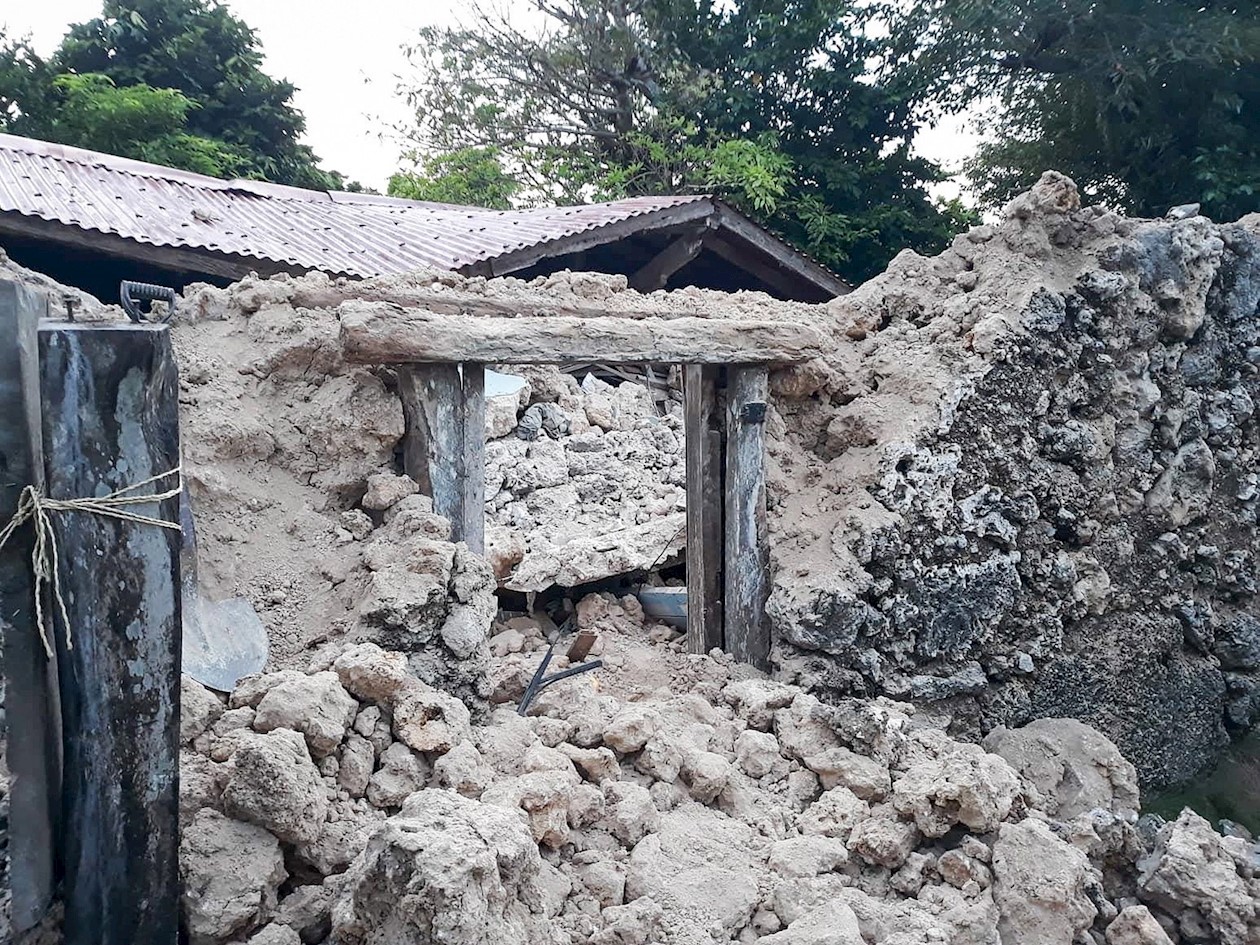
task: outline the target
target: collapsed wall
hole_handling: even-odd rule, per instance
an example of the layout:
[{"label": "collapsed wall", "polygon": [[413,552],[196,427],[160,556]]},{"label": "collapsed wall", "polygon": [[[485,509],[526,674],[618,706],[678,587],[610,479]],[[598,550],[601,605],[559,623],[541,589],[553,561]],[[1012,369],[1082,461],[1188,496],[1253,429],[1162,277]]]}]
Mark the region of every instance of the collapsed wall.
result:
[{"label": "collapsed wall", "polygon": [[892,695],[935,707],[939,721],[968,736],[1042,716],[1072,715],[1111,735],[1151,787],[1185,780],[1210,761],[1232,733],[1246,732],[1260,715],[1260,628],[1255,585],[1260,473],[1260,431],[1254,409],[1260,397],[1260,217],[1217,226],[1187,207],[1160,221],[1127,220],[1098,208],[1082,208],[1071,180],[1048,173],[1032,192],[1013,201],[1000,224],[972,229],[935,260],[903,252],[884,275],[830,305],[841,340],[832,359],[778,378],[770,492],[775,585],[771,605],[784,673],[817,691]]},{"label": "collapsed wall", "polygon": [[[1260,395],[1256,219],[1220,226],[1187,212],[1165,221],[1134,221],[1080,205],[1071,181],[1051,175],[1012,204],[1000,224],[975,228],[935,260],[904,252],[883,276],[824,307],[688,290],[639,297],[615,277],[563,273],[528,284],[433,273],[355,282],[314,275],[191,289],[176,322],[186,459],[199,528],[201,576],[211,597],[247,596],[270,630],[275,665],[284,666],[324,639],[369,638],[409,651],[426,680],[476,690],[496,580],[525,591],[636,569],[658,548],[677,553],[682,497],[681,433],[675,416],[650,416],[632,387],[593,391],[542,373],[526,402],[559,405],[573,427],[557,438],[517,439],[506,416],[488,447],[489,553],[497,574],[453,546],[420,497],[412,499],[405,528],[384,529],[383,494],[407,485],[392,478],[404,422],[389,370],[346,365],[337,343],[336,306],[347,299],[431,300],[445,291],[453,313],[469,298],[507,313],[596,304],[627,317],[760,315],[809,323],[834,339],[828,358],[774,375],[767,433],[773,624],[779,673],[820,693],[886,695],[931,707],[938,721],[969,737],[1043,715],[1083,717],[1115,739],[1151,786],[1185,780],[1260,715],[1260,633],[1254,579],[1258,488],[1256,400]],[[46,285],[57,311],[71,290]],[[99,304],[78,297],[76,309],[94,316]]]},{"label": "collapsed wall", "polygon": [[[391,527],[381,502],[408,481],[397,477],[404,420],[393,370],[347,364],[340,355],[336,306],[349,299],[384,299],[458,313],[470,300],[511,312],[523,307],[564,312],[567,305],[597,303],[629,318],[658,317],[661,306],[625,289],[625,278],[563,272],[527,285],[515,280],[468,279],[449,273],[420,273],[356,282],[317,275],[245,280],[225,289],[203,286],[188,290],[174,325],[174,342],[181,365],[185,468],[198,525],[200,578],[210,599],[245,597],[254,604],[272,639],[272,666],[298,665],[310,649],[330,640],[368,639],[407,651],[423,679],[474,695],[485,659],[484,635],[494,611],[493,587],[525,592],[586,584],[678,560],[684,543],[685,470],[679,409],[656,404],[647,387],[631,382],[611,386],[590,375],[581,381],[552,367],[513,367],[527,382],[518,399],[490,397],[487,412],[487,556],[491,571],[480,569],[480,559],[450,545],[446,523],[415,519],[431,512],[421,497],[412,497],[407,523]],[[715,317],[763,306],[763,296],[730,297],[695,290],[670,294],[666,311]]]},{"label": "collapsed wall", "polygon": [[[180,364],[184,465],[198,531],[199,578],[207,599],[247,598],[268,629],[273,666],[299,665],[326,642],[367,639],[408,652],[421,678],[464,696],[484,698],[485,637],[495,608],[494,587],[536,592],[555,585],[574,586],[649,567],[678,556],[684,543],[682,506],[685,480],[680,417],[654,404],[647,388],[631,382],[614,387],[588,376],[582,383],[552,367],[513,369],[528,379],[516,402],[490,398],[487,414],[487,562],[450,543],[450,529],[409,479],[396,475],[405,423],[393,371],[346,364],[341,357],[333,304],[349,296],[475,286],[510,303],[515,285],[468,281],[450,274],[428,273],[361,283],[333,282],[318,274],[299,279],[245,280],[226,289],[195,287],[181,304],[172,335]],[[542,292],[550,299],[569,292],[608,292],[602,280],[566,274],[549,279]],[[528,409],[537,403],[555,412],[542,429],[526,430]],[[399,494],[409,496],[398,508],[385,509]]]},{"label": "collapsed wall", "polygon": [[[1256,219],[1221,226],[1187,212],[1179,220],[1133,221],[1080,205],[1071,181],[1051,175],[1012,204],[1000,224],[975,228],[935,260],[904,252],[883,276],[824,307],[689,290],[640,296],[615,277],[562,273],[530,284],[428,273],[355,282],[315,275],[190,290],[174,333],[182,368],[187,468],[200,527],[202,575],[214,596],[248,596],[269,626],[276,665],[287,665],[315,642],[355,634],[414,652],[431,682],[460,677],[471,692],[485,653],[473,628],[489,625],[494,581],[429,522],[421,538],[373,533],[384,522],[367,477],[393,473],[404,422],[389,370],[345,365],[337,343],[336,306],[350,298],[434,305],[457,314],[470,298],[490,309],[564,312],[574,302],[630,317],[758,315],[808,323],[834,339],[826,359],[773,375],[767,475],[773,588],[770,604],[779,673],[820,693],[887,695],[930,707],[940,723],[967,737],[1048,714],[1084,718],[1112,736],[1154,787],[1190,778],[1260,715],[1260,635],[1254,580],[1259,467],[1254,407],[1260,388]],[[589,389],[554,371],[538,373],[525,401],[559,406],[571,429],[521,441],[509,416],[492,416],[487,470],[489,555],[500,583],[523,590],[582,583],[679,550],[683,470],[678,417],[652,415],[642,388]]]},{"label": "collapsed wall", "polygon": [[[1080,204],[1073,183],[1051,173],[1029,194],[1013,201],[1002,222],[958,236],[950,250],[935,259],[902,253],[885,274],[825,307],[688,290],[637,296],[619,278],[565,273],[528,284],[426,273],[356,283],[319,277],[246,281],[229,289],[196,292],[184,307],[196,321],[175,330],[187,377],[191,474],[212,514],[225,520],[219,553],[233,561],[210,562],[226,585],[251,587],[251,598],[302,583],[256,548],[253,530],[270,528],[295,563],[313,533],[336,539],[336,516],[355,515],[367,474],[390,468],[402,429],[388,371],[346,367],[335,346],[335,306],[349,298],[432,305],[435,292],[447,292],[443,311],[460,312],[468,299],[506,314],[596,304],[630,318],[753,313],[807,323],[834,339],[827,358],[774,375],[768,427],[769,531],[774,578],[770,607],[780,674],[820,693],[887,695],[929,707],[952,732],[976,739],[995,726],[1062,714],[1088,720],[1115,739],[1152,787],[1188,779],[1260,715],[1260,625],[1253,583],[1259,497],[1255,400],[1260,397],[1259,220],[1217,225],[1188,211],[1177,220],[1133,221]],[[530,590],[639,566],[681,519],[681,432],[674,417],[593,422],[593,394],[541,381],[531,401],[553,402],[590,428],[526,443],[510,434],[488,445],[489,552],[502,583]],[[360,593],[324,587],[295,593],[314,603],[265,604],[278,610],[281,661],[299,649],[288,645],[286,627],[337,627]],[[264,512],[275,489],[255,491],[248,478],[286,478],[303,508]],[[340,589],[345,566],[338,565],[328,579]]]},{"label": "collapsed wall", "polygon": [[[525,718],[507,704],[476,725],[464,705],[411,676],[405,658],[365,642],[295,670],[246,678],[227,700],[185,680],[181,784],[183,911],[191,945],[430,945],[631,945],[735,942],[774,945],[1074,945],[1167,945],[1202,941],[1247,945],[1260,934],[1260,843],[1221,834],[1188,810],[1173,823],[1138,817],[1136,772],[1103,736],[1074,720],[1045,720],[1023,730],[999,730],[982,746],[954,741],[904,706],[884,700],[842,700],[833,706],[722,657],[690,655],[644,622],[635,599],[593,594],[578,605],[579,624],[599,630],[603,670],[547,688]],[[518,619],[515,651],[492,659],[495,697],[519,694],[515,681],[535,665],[546,640]]]},{"label": "collapsed wall", "polygon": [[420,678],[475,700],[484,697],[485,635],[495,609],[493,577],[485,560],[450,542],[450,527],[409,479],[395,475],[395,451],[405,429],[400,401],[377,374],[342,362],[333,321],[326,314],[287,305],[286,284],[248,281],[226,290],[203,287],[186,303],[172,335],[181,369],[181,416],[185,478],[191,495],[197,530],[198,579],[208,600],[243,597],[252,602],[269,633],[272,666],[289,666],[326,642],[371,638],[409,653]]}]

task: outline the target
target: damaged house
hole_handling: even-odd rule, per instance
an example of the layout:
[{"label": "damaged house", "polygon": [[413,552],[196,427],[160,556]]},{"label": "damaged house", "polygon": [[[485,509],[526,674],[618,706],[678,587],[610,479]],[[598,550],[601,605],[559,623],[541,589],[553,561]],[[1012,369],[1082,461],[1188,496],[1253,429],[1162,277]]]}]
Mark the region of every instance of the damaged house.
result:
[{"label": "damaged house", "polygon": [[[994,224],[971,229],[935,259],[904,252],[884,274],[848,294],[730,293],[697,283],[643,295],[630,272],[521,271],[523,278],[434,268],[353,279],[319,269],[184,287],[167,333],[176,358],[181,470],[197,521],[197,580],[210,600],[245,599],[264,625],[271,652],[264,670],[217,689],[184,677],[166,763],[178,767],[179,837],[168,819],[171,914],[119,905],[119,924],[178,920],[192,945],[511,943],[851,945],[1147,945],[1212,942],[1246,945],[1260,938],[1260,849],[1242,824],[1219,831],[1200,814],[1142,815],[1144,794],[1193,778],[1260,720],[1260,633],[1254,584],[1260,473],[1260,228],[1255,221],[1135,220],[1081,204],[1071,180],[1049,173]],[[664,624],[607,575],[656,569],[661,554],[687,588],[687,630]],[[119,311],[13,265],[4,277],[52,311],[74,294],[77,319],[116,327]],[[654,385],[560,371],[558,363],[671,365]],[[67,882],[63,930],[72,940],[91,905]],[[547,652],[556,673],[600,662],[525,699]],[[521,382],[496,394],[480,365],[505,365]],[[573,588],[563,613],[538,606],[555,584]],[[588,653],[570,647],[571,632],[590,632]],[[56,941],[56,910],[35,929]]]}]

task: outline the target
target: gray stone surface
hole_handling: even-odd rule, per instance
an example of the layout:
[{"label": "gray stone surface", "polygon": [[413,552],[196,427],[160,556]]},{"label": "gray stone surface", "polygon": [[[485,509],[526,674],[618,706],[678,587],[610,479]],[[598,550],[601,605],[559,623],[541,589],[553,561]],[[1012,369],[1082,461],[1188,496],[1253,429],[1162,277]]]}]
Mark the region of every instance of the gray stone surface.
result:
[{"label": "gray stone surface", "polygon": [[778,575],[770,609],[788,666],[819,688],[854,695],[885,693],[927,705],[957,733],[971,737],[1040,717],[1076,717],[1101,730],[1134,763],[1146,788],[1182,782],[1212,763],[1232,734],[1247,730],[1260,714],[1256,566],[1260,496],[1260,376],[1255,353],[1260,339],[1260,218],[1219,226],[1203,218],[1132,221],[1080,205],[1070,181],[1050,174],[1002,223],[965,234],[935,260],[903,253],[886,274],[829,305],[859,344],[838,347],[827,361],[837,374],[814,398],[775,400],[783,420],[772,449],[783,472],[771,479],[772,548]]},{"label": "gray stone surface", "polygon": [[983,740],[985,749],[1001,756],[1021,775],[1036,807],[1063,821],[1096,809],[1112,811],[1136,811],[1139,807],[1139,795],[1134,768],[1108,739],[1092,728],[1074,719],[1038,719],[1019,729],[996,728]]}]

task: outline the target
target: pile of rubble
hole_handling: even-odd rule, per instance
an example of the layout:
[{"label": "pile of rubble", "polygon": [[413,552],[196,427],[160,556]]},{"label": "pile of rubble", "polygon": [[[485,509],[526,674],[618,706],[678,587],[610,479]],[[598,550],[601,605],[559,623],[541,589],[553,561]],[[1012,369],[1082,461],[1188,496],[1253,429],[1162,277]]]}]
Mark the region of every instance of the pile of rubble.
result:
[{"label": "pile of rubble", "polygon": [[[579,605],[578,624],[600,629],[604,669],[544,689],[527,718],[507,704],[477,725],[464,703],[415,679],[402,655],[359,643],[308,668],[246,678],[226,701],[185,679],[181,787],[184,911],[192,945],[334,943],[345,945],[585,943],[621,945],[763,942],[767,945],[955,945],[1206,942],[1245,945],[1260,936],[1260,844],[1220,835],[1189,810],[1172,824],[1139,817],[1135,772],[1104,736],[1073,720],[1048,720],[992,734],[984,746],[960,743],[918,720],[912,708],[883,700],[825,705],[798,688],[768,680],[718,655],[693,656],[641,621],[635,600],[592,595]],[[545,640],[520,622],[495,636],[497,689],[536,663]]]},{"label": "pile of rubble", "polygon": [[[518,591],[540,591],[553,586],[572,587],[647,569],[679,556],[685,544],[685,469],[682,413],[678,405],[663,414],[646,386],[628,380],[615,386],[588,372],[581,380],[549,366],[511,370],[529,377],[517,395],[488,399],[486,463],[486,553],[502,587]],[[560,422],[538,429],[519,418],[543,404],[555,411]]]},{"label": "pile of rubble", "polygon": [[1256,581],[1260,504],[1260,216],[1218,225],[1184,206],[1162,220],[1136,220],[1081,203],[1073,182],[1048,172],[1037,186],[1008,205],[999,223],[973,228],[935,259],[902,252],[883,275],[827,305],[837,342],[825,360],[776,376],[768,432],[773,614],[781,675],[820,693],[885,695],[918,703],[955,734],[977,740],[992,728],[1046,716],[1079,717],[1109,734],[1151,788],[1189,781],[1260,720],[1260,598]]}]

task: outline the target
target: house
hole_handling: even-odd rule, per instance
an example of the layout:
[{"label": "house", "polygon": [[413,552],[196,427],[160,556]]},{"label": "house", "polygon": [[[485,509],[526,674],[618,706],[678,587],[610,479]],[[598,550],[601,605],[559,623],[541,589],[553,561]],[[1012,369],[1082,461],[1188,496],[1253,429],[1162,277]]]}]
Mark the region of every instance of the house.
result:
[{"label": "house", "polygon": [[348,277],[369,277],[431,267],[472,275],[532,277],[566,269],[624,274],[641,291],[689,286],[726,290],[759,289],[786,300],[825,301],[850,289],[840,278],[718,199],[708,195],[635,198],[591,205],[499,211],[354,193],[312,191],[255,181],[227,181],[101,153],[0,133],[0,244],[15,261],[112,302],[117,298],[119,281],[128,279],[182,287],[197,280],[226,284],[254,271],[266,275],[317,270]]}]

